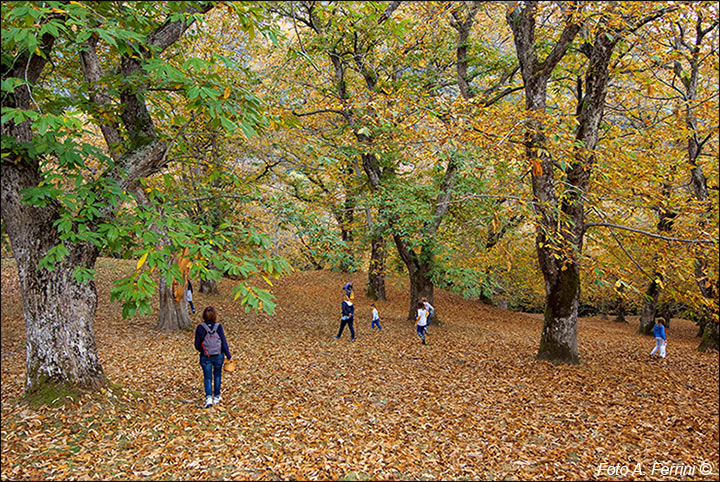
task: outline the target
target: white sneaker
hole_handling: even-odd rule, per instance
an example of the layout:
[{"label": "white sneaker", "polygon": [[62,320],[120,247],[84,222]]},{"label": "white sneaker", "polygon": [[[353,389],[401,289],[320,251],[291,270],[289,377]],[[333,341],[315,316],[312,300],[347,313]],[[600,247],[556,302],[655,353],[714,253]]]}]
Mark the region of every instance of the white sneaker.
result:
[{"label": "white sneaker", "polygon": [[207,398],[206,396],[206,401],[204,407],[205,408],[210,408],[213,404],[213,397],[209,396]]},{"label": "white sneaker", "polygon": [[217,404],[220,403],[221,399],[221,397],[219,396],[212,398],[212,402],[213,404]]}]

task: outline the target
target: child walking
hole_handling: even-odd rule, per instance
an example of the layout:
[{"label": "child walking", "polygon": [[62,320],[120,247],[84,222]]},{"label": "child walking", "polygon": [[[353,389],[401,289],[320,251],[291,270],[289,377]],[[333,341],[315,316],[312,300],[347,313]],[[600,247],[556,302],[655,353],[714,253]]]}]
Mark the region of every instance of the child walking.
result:
[{"label": "child walking", "polygon": [[379,315],[374,303],[371,303],[372,310],[372,314],[371,329],[372,329],[377,325],[378,330],[383,330],[379,322]]},{"label": "child walking", "polygon": [[651,358],[658,351],[660,358],[665,358],[666,354],[666,337],[665,328],[662,324],[659,319],[656,319],[653,331],[654,337],[655,335],[656,345],[650,354]]},{"label": "child walking", "polygon": [[222,325],[217,322],[217,315],[215,309],[211,306],[207,306],[202,313],[203,322],[196,327],[194,346],[200,354],[200,363],[203,373],[204,388],[206,399],[204,408],[208,408],[221,401],[221,379],[224,357],[230,360],[231,356]]},{"label": "child walking", "polygon": [[418,305],[416,321],[416,329],[418,336],[422,339],[422,344],[427,344],[425,339],[426,335],[426,331],[428,311],[425,307],[423,302],[419,300]]},{"label": "child walking", "polygon": [[355,341],[355,334],[353,325],[354,317],[354,308],[353,304],[350,300],[350,297],[346,294],[343,301],[341,306],[342,312],[340,322],[341,322],[339,332],[334,338],[339,339],[344,329],[345,325],[348,325],[351,335],[350,341]]}]

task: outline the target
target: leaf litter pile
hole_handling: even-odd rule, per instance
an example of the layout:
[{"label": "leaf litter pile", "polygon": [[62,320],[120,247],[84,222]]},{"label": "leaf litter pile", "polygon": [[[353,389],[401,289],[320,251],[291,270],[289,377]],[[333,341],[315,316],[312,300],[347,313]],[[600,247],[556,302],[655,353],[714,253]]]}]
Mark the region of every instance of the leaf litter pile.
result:
[{"label": "leaf litter pile", "polygon": [[[233,280],[219,282],[220,296],[195,292],[196,324],[205,305],[216,306],[238,369],[223,375],[221,404],[203,410],[202,372],[193,345],[193,332],[164,333],[154,330],[154,316],[121,320],[119,304],[108,302],[112,281],[134,266],[132,262],[102,259],[98,263],[98,307],[94,326],[100,357],[110,384],[107,390],[61,404],[33,407],[21,400],[25,374],[24,324],[17,272],[13,264],[2,267],[2,480],[83,479],[108,480],[139,479],[338,479],[349,480],[520,479],[598,479],[718,480],[718,353],[697,353],[696,326],[689,321],[674,319],[668,332],[668,357],[662,361],[648,358],[655,339],[636,334],[637,318],[626,324],[595,318],[580,320],[578,334],[580,366],[557,366],[534,359],[542,326],[541,316],[512,313],[436,289],[434,306],[443,325],[430,325],[427,345],[421,345],[412,322],[407,321],[407,285],[402,279],[388,280],[388,302],[377,302],[383,331],[370,329],[371,311],[363,290],[366,280],[364,273],[297,272],[273,282],[278,304],[276,315],[246,313],[232,298]],[[355,325],[357,340],[350,343],[348,330],[336,341],[343,284],[351,279],[357,288]],[[597,470],[602,464],[642,470],[623,476]],[[698,466],[712,464],[712,474],[700,474]],[[672,473],[651,472],[654,466],[671,468]]]}]

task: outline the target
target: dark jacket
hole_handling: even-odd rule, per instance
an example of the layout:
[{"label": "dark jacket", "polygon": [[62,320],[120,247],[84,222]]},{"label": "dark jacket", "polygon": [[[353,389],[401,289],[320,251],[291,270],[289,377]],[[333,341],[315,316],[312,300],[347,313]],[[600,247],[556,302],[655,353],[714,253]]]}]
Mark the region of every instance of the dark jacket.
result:
[{"label": "dark jacket", "polygon": [[343,299],[342,306],[342,315],[345,316],[352,318],[354,317],[354,305],[350,304],[344,300]]},{"label": "dark jacket", "polygon": [[[196,327],[194,345],[197,351],[204,355],[202,344],[207,333],[206,329],[202,325],[202,323]],[[217,330],[217,332],[220,337],[222,345],[222,352],[228,360],[231,359],[229,348],[227,343],[222,325],[220,324]],[[212,330],[216,322],[205,322],[211,330]]]}]

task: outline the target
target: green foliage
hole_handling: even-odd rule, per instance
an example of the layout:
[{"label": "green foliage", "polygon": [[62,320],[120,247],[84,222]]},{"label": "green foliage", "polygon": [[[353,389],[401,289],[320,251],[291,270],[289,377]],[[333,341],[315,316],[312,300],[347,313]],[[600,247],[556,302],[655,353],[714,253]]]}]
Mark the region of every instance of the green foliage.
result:
[{"label": "green foliage", "polygon": [[[183,278],[175,262],[177,253],[188,246],[193,264],[191,277],[218,280],[225,272],[247,278],[257,276],[276,277],[290,269],[287,261],[267,254],[271,241],[248,225],[222,220],[223,213],[196,218],[181,209],[170,188],[164,193],[145,184],[150,203],[141,206],[133,193],[127,191],[123,172],[109,151],[125,156],[152,140],[141,134],[132,139],[121,123],[122,108],[121,93],[136,95],[150,111],[158,139],[166,141],[172,148],[166,155],[168,161],[192,151],[193,139],[181,135],[189,126],[224,136],[239,134],[253,137],[269,125],[262,101],[253,93],[257,81],[242,60],[213,52],[182,55],[188,44],[178,41],[163,53],[148,42],[149,36],[164,21],[194,20],[187,36],[193,39],[206,15],[187,13],[190,8],[200,9],[203,2],[178,2],[121,4],[114,2],[4,2],[2,12],[3,43],[2,48],[2,124],[31,122],[32,143],[20,143],[2,133],[3,162],[38,161],[41,182],[23,192],[23,203],[36,207],[52,207],[57,214],[54,224],[59,240],[38,263],[41,269],[52,270],[67,262],[67,256],[73,246],[91,244],[108,255],[137,256],[143,260],[133,274],[116,280],[111,299],[123,302],[123,317],[149,313],[157,282],[152,273],[156,270],[169,283]],[[12,107],[4,101],[27,82],[22,78],[5,76],[27,54],[49,56],[53,69],[32,88],[32,110]],[[275,39],[275,28],[262,21],[262,8],[245,3],[232,3],[225,5],[238,19],[238,29],[253,38],[258,31]],[[96,86],[85,82],[78,55],[91,38],[98,40],[97,54],[105,74]],[[268,290],[253,290],[240,300],[243,305],[272,312],[274,305]],[[100,126],[109,124],[118,127],[124,144],[101,148]],[[102,107],[89,100],[91,90],[99,86],[117,102]],[[140,62],[139,71],[125,78],[116,68],[124,57]],[[94,279],[94,268],[74,265],[72,275],[79,284]],[[51,52],[44,50],[47,37],[55,38]],[[228,78],[244,79],[229,85]],[[208,181],[213,182],[217,175],[211,174]],[[166,188],[173,183],[165,177]]]}]

